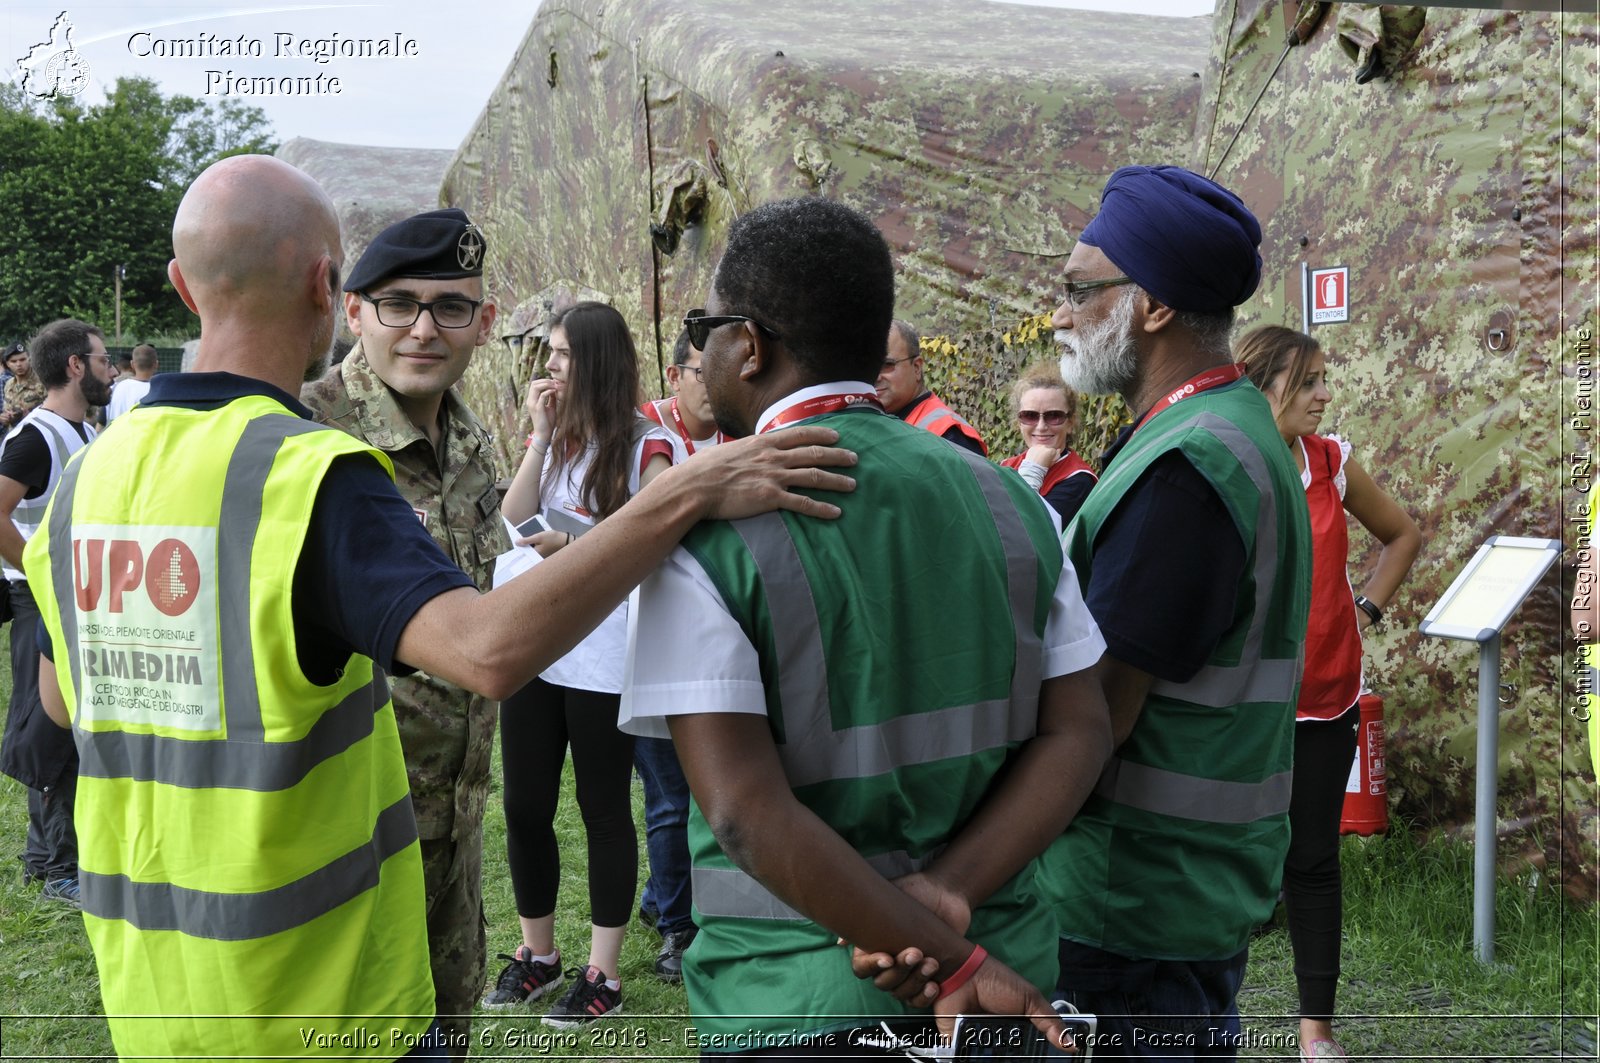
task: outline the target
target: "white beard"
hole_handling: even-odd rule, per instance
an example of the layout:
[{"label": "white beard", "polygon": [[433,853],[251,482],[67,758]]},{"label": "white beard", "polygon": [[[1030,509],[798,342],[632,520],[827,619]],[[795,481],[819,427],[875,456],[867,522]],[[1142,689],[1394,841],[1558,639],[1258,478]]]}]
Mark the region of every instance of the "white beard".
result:
[{"label": "white beard", "polygon": [[1061,374],[1069,387],[1083,394],[1126,394],[1137,377],[1137,347],[1132,328],[1137,289],[1129,288],[1120,297],[1107,315],[1095,324],[1080,328],[1056,330],[1054,339],[1063,349],[1060,365]]}]

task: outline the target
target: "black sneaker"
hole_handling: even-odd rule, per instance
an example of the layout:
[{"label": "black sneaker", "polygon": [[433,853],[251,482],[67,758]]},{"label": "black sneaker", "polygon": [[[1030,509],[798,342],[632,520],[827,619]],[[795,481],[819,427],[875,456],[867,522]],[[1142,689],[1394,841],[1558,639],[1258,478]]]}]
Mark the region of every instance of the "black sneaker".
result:
[{"label": "black sneaker", "polygon": [[514,955],[498,954],[499,958],[509,961],[498,976],[495,989],[483,999],[482,1003],[485,1008],[507,1008],[536,1000],[560,986],[564,979],[559,963],[559,954],[554,964],[533,960],[530,948],[521,945]]},{"label": "black sneaker", "polygon": [[607,987],[604,973],[594,966],[570,969],[567,974],[575,978],[575,983],[568,991],[541,1019],[545,1025],[560,1028],[578,1027],[605,1017],[622,1014],[622,999],[620,990]]},{"label": "black sneaker", "polygon": [[683,978],[682,964],[684,951],[694,939],[697,933],[697,928],[691,924],[686,930],[669,932],[663,936],[663,944],[654,965],[655,973],[666,982],[679,983]]},{"label": "black sneaker", "polygon": [[43,899],[62,903],[75,908],[82,909],[79,881],[74,875],[73,877],[57,879],[48,881],[42,889],[41,894]]},{"label": "black sneaker", "polygon": [[638,920],[643,926],[660,934],[659,924],[659,912],[655,909],[641,906],[638,910],[637,915]]}]

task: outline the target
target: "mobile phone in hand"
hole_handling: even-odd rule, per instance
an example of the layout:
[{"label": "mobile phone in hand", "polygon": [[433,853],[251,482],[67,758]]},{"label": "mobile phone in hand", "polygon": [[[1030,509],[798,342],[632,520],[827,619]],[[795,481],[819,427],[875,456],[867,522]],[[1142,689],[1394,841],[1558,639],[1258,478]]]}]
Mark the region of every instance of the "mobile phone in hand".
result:
[{"label": "mobile phone in hand", "polygon": [[552,530],[541,514],[536,514],[516,526],[516,532],[520,538],[529,538],[540,532]]}]

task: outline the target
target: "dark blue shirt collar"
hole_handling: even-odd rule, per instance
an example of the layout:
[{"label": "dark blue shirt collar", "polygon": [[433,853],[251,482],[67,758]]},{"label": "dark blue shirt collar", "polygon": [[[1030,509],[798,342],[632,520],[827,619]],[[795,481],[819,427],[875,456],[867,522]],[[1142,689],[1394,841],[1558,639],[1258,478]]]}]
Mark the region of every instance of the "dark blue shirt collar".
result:
[{"label": "dark blue shirt collar", "polygon": [[226,372],[160,373],[152,379],[150,389],[139,405],[146,406],[169,406],[205,410],[215,409],[245,396],[262,396],[281,403],[297,416],[310,420],[314,419],[312,412],[297,399],[273,385],[259,379]]}]

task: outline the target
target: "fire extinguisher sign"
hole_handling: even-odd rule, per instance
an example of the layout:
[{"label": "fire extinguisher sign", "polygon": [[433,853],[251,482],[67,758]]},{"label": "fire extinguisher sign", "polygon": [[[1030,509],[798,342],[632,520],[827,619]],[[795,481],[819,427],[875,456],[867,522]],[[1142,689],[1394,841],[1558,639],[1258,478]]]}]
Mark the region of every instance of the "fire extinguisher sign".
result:
[{"label": "fire extinguisher sign", "polygon": [[1310,324],[1315,325],[1348,322],[1350,305],[1349,270],[1347,265],[1309,270],[1310,296],[1309,300]]}]

